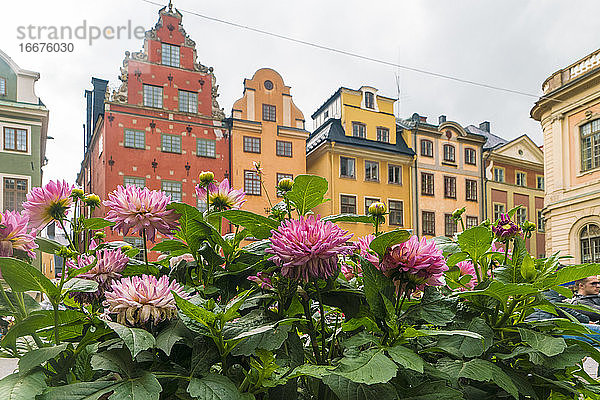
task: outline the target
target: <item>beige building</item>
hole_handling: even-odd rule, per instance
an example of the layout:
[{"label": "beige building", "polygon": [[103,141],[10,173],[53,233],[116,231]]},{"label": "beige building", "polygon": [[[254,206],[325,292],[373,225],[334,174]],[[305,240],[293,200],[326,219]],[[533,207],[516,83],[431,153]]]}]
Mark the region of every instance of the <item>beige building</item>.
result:
[{"label": "beige building", "polygon": [[552,254],[558,251],[563,255],[573,256],[570,263],[593,262],[600,262],[600,49],[551,75],[542,85],[544,96],[539,99],[531,111],[532,118],[541,122],[544,138],[545,192],[546,254]]}]

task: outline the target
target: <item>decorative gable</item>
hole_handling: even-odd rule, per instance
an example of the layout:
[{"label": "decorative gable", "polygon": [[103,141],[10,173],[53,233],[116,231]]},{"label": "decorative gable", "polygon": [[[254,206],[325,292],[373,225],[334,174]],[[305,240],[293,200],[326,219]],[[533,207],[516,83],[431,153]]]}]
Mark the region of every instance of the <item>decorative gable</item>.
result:
[{"label": "decorative gable", "polygon": [[522,136],[506,144],[495,151],[496,155],[501,155],[537,164],[543,164],[544,162],[543,151],[526,135],[522,135]]}]

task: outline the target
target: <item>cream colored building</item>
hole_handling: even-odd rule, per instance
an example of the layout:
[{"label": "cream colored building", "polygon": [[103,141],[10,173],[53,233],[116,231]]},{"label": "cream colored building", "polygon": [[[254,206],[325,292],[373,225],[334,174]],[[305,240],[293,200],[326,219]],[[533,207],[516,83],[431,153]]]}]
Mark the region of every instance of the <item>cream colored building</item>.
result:
[{"label": "cream colored building", "polygon": [[532,118],[541,122],[544,136],[545,198],[544,214],[546,222],[546,254],[550,255],[558,251],[563,255],[574,256],[568,263],[600,262],[600,49],[551,75],[542,85],[544,96],[539,99],[531,111]]}]

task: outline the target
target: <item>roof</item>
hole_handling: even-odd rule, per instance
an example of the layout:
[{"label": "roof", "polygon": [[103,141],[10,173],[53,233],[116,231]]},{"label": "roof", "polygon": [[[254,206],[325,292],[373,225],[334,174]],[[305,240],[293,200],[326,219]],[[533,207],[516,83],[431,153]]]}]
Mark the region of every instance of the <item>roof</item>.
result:
[{"label": "roof", "polygon": [[481,129],[474,125],[469,125],[465,127],[466,131],[473,134],[477,134],[483,136],[487,139],[483,147],[483,151],[488,150],[501,146],[505,145],[508,141],[498,136],[486,131]]},{"label": "roof", "polygon": [[376,150],[411,156],[415,154],[413,150],[408,147],[402,136],[401,132],[396,132],[396,144],[389,143],[351,136],[346,135],[340,119],[330,118],[309,136],[307,142],[306,151],[308,153],[317,147],[322,143],[326,141],[334,142]]}]

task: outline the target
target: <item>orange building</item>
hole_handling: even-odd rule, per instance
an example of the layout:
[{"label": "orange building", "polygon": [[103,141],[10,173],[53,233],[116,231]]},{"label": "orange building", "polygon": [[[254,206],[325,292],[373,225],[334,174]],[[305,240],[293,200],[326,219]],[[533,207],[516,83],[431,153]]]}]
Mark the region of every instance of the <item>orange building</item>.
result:
[{"label": "orange building", "polygon": [[[252,79],[244,79],[244,95],[234,103],[232,111],[231,145],[232,183],[235,187],[242,187],[248,197],[243,209],[261,214],[267,213],[273,205],[282,200],[277,194],[276,187],[279,180],[285,178],[293,178],[306,172],[305,144],[309,133],[305,129],[304,115],[293,102],[290,92],[290,86],[286,86],[280,74],[271,68],[263,68],[256,71]],[[264,187],[262,187],[259,175],[254,166],[254,162],[260,162]]]}]

